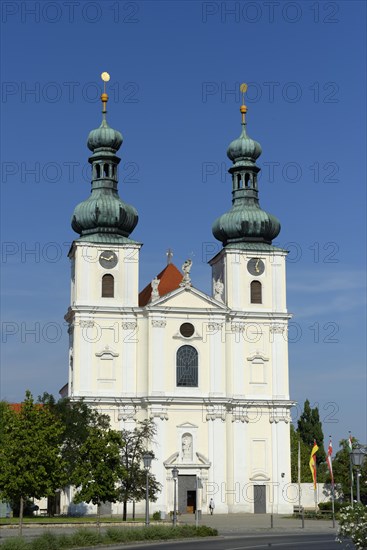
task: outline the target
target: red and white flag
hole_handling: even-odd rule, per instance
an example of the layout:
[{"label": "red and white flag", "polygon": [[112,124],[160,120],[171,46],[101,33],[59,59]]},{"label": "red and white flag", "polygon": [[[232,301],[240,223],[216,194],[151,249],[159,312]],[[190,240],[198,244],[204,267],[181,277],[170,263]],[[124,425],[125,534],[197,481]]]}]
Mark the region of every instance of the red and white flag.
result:
[{"label": "red and white flag", "polygon": [[330,474],[331,478],[331,482],[333,486],[334,484],[334,479],[332,465],[332,441],[330,437],[329,443],[327,457],[326,459]]}]

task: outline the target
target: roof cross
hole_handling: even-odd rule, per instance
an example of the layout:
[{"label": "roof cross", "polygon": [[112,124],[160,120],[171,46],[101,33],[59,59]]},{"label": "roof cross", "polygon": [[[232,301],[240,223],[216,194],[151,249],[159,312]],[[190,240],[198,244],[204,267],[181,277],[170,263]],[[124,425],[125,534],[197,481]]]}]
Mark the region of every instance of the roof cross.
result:
[{"label": "roof cross", "polygon": [[167,265],[171,264],[171,262],[173,255],[173,251],[169,248],[166,253],[167,259]]}]

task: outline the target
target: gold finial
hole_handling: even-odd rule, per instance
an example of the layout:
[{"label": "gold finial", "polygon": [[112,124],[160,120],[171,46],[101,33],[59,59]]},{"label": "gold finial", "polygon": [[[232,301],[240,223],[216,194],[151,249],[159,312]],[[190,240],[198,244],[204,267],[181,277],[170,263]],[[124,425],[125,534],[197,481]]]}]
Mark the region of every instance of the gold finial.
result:
[{"label": "gold finial", "polygon": [[247,107],[244,103],[244,97],[246,90],[247,92],[248,87],[246,83],[242,83],[240,87],[240,90],[242,94],[242,104],[240,108],[240,111],[242,115],[242,123],[245,123],[245,115],[247,111]]},{"label": "gold finial", "polygon": [[106,92],[106,81],[107,83],[110,79],[110,77],[109,73],[105,72],[104,71],[101,75],[101,79],[103,80],[104,84],[103,92],[101,95],[101,99],[103,107],[102,113],[103,112],[104,113],[108,112],[106,110],[106,105],[108,100],[108,96]]}]

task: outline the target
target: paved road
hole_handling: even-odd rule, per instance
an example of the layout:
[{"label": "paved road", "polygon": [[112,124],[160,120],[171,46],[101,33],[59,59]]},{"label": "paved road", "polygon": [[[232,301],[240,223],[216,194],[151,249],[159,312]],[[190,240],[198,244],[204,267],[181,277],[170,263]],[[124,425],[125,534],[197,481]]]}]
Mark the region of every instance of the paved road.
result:
[{"label": "paved road", "polygon": [[[139,550],[169,550],[173,548],[176,550],[236,550],[267,549],[272,548],[278,550],[305,550],[309,549],[318,550],[353,550],[355,547],[351,544],[341,544],[335,541],[335,536],[327,534],[274,534],[243,536],[236,536],[212,538],[200,539],[184,541],[170,541],[164,542],[127,545],[122,544],[104,547],[109,550],[126,550],[130,549]],[[89,547],[83,550],[95,550],[95,548]]]},{"label": "paved road", "polygon": [[309,549],[318,550],[334,550],[338,548],[340,550],[352,550],[356,547],[352,545],[341,544],[335,541],[335,536],[320,534],[313,534],[295,535],[287,534],[275,535],[264,535],[232,537],[220,537],[213,539],[206,539],[202,540],[159,543],[150,543],[149,546],[145,545],[117,545],[108,549],[111,550],[126,550],[130,549],[141,550],[169,550],[174,547],[177,550],[235,550],[266,549],[273,548],[277,550],[305,550]]},{"label": "paved road", "polygon": [[[199,524],[204,524],[218,529],[220,536],[216,538],[209,538],[202,540],[156,543],[142,544],[109,546],[109,550],[127,550],[127,548],[157,550],[169,550],[173,548],[180,550],[238,550],[256,548],[274,548],[278,550],[303,549],[313,548],[313,550],[354,549],[352,544],[341,544],[334,541],[337,529],[333,528],[331,520],[306,520],[304,529],[301,528],[301,521],[274,515],[272,530],[270,526],[270,515],[238,514],[221,515],[217,514],[212,516],[203,516]],[[28,539],[38,536],[47,529],[54,533],[63,534],[72,533],[78,526],[69,526],[38,526],[24,528],[24,536]],[[0,539],[17,536],[19,530],[1,527],[0,532]],[[194,515],[184,515],[180,517],[180,524],[190,524],[195,522]],[[90,524],[89,528],[94,528]]]}]

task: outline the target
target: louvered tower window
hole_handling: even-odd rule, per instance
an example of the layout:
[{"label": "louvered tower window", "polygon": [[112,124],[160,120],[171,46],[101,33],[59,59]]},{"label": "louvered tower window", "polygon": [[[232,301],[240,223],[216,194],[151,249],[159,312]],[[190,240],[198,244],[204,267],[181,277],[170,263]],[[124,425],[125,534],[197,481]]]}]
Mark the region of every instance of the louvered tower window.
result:
[{"label": "louvered tower window", "polygon": [[177,352],[176,365],[177,387],[198,387],[198,352],[194,347],[185,345],[179,348]]},{"label": "louvered tower window", "polygon": [[251,291],[250,289],[251,295],[251,303],[256,304],[261,304],[262,302],[262,286],[260,282],[258,281],[252,281],[251,284]]},{"label": "louvered tower window", "polygon": [[109,274],[105,274],[102,278],[102,297],[106,297],[110,298],[110,297],[114,298],[114,278],[113,276]]}]

